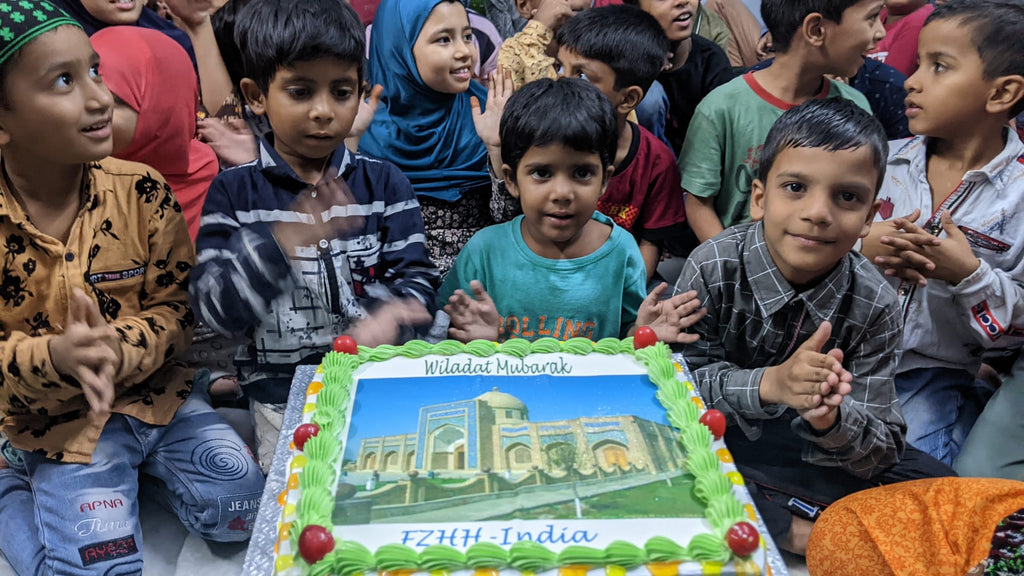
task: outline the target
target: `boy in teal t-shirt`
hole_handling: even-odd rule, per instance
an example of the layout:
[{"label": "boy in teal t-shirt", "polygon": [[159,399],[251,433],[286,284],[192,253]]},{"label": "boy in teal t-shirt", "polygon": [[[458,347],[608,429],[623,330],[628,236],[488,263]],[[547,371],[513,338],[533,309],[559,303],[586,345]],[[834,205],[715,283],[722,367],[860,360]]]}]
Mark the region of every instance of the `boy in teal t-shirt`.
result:
[{"label": "boy in teal t-shirt", "polygon": [[439,293],[438,302],[451,317],[450,337],[462,340],[554,337],[558,339],[627,337],[635,325],[649,325],[663,342],[691,342],[697,338],[682,332],[704,315],[691,291],[659,302],[665,283],[645,298],[646,269],[634,238],[595,209],[611,175],[619,132],[612,104],[596,87],[580,79],[538,80],[527,85],[508,99],[500,125],[502,169],[510,194],[520,200],[524,214],[510,222],[482,229],[464,246]]},{"label": "boy in teal t-shirt", "polygon": [[878,18],[884,0],[813,1],[797,3],[786,0],[764,0],[762,14],[772,36],[777,58],[771,67],[745,74],[715,89],[698,105],[679,158],[679,167],[684,190],[687,219],[700,241],[706,241],[728,227],[749,219],[749,203],[752,183],[756,176],[761,148],[771,126],[785,111],[805,101],[816,98],[841,97],[849,99],[870,112],[870,106],[864,96],[844,83],[829,79],[826,74],[847,78],[856,74],[863,62],[861,55],[884,37],[885,32]]}]

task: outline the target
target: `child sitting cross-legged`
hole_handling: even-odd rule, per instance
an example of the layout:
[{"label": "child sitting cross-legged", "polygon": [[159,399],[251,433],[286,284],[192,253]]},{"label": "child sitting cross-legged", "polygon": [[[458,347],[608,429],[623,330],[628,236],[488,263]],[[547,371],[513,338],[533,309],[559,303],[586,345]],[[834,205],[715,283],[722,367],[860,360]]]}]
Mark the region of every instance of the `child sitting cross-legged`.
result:
[{"label": "child sitting cross-legged", "polygon": [[963,461],[955,467],[964,475],[995,476],[1003,464],[1020,469],[1024,451],[1018,439],[1024,429],[1019,416],[1021,381],[1007,381],[986,409],[977,433],[971,430],[992,390],[975,379],[985,354],[1019,349],[1024,341],[1024,221],[1017,217],[1024,208],[1024,145],[1007,123],[1024,109],[1024,3],[1016,0],[954,0],[934,10],[921,31],[918,48],[920,67],[906,82],[909,127],[918,137],[894,144],[880,196],[884,205],[861,250],[885,270],[898,293],[905,322],[896,386],[907,421],[909,442],[946,463],[954,463],[968,435]]},{"label": "child sitting cross-legged", "polygon": [[210,406],[205,381],[175,358],[190,345],[194,320],[188,301],[189,276],[196,259],[179,204],[160,174],[147,165],[111,158],[113,99],[99,74],[100,60],[80,25],[45,1],[23,0],[0,17],[0,207],[0,234],[5,240],[0,301],[0,412],[6,437],[0,444],[0,552],[18,574],[139,574],[143,572],[139,495],[142,483],[194,533],[215,541],[248,540],[256,514],[237,511],[260,498],[265,479],[245,444]]},{"label": "child sitting cross-legged", "polygon": [[409,180],[392,164],[354,154],[344,146],[361,103],[364,33],[353,7],[335,0],[261,0],[245,7],[235,29],[247,76],[240,84],[252,112],[266,116],[272,131],[261,143],[258,160],[223,172],[213,181],[206,201],[197,241],[198,261],[192,295],[201,320],[222,335],[244,335],[251,340],[238,352],[239,382],[253,403],[259,458],[264,467],[270,466],[295,366],[319,362],[338,334],[348,333],[361,345],[395,344],[412,336],[411,327],[430,321],[438,275],[427,254],[422,216]]},{"label": "child sitting cross-legged", "polygon": [[646,270],[635,240],[595,208],[610,179],[619,133],[614,111],[608,99],[593,85],[578,79],[563,78],[556,81],[545,78],[526,85],[507,101],[500,125],[502,169],[510,194],[520,200],[524,214],[509,222],[479,231],[464,247],[437,298],[451,317],[450,335],[458,340],[555,337],[564,340],[574,337],[600,338],[628,336],[634,324],[650,325],[665,342],[680,342],[697,338],[681,332],[702,315],[690,292],[659,302],[657,292],[645,298]]},{"label": "child sitting cross-legged", "polygon": [[812,523],[823,508],[845,495],[874,485],[922,477],[954,475],[953,471],[933,458],[908,446],[894,382],[902,324],[895,291],[867,259],[851,249],[868,232],[880,202],[875,197],[883,180],[887,147],[883,127],[866,111],[844,98],[809,101],[783,114],[768,133],[751,201],[752,222],[734,226],[692,251],[677,284],[677,290],[695,290],[708,314],[692,327],[702,338],[683,347],[696,387],[707,404],[727,415],[726,441],[775,541],[788,550],[803,554]]}]

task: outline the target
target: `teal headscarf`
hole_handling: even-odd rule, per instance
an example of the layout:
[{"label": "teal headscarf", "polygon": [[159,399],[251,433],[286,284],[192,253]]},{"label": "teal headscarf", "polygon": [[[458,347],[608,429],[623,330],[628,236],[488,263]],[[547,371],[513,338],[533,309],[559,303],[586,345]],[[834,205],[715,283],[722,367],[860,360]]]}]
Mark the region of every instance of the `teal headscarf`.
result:
[{"label": "teal headscarf", "polygon": [[384,88],[381,103],[370,126],[360,141],[360,153],[394,162],[409,178],[417,194],[449,201],[458,200],[464,192],[487,184],[489,180],[486,168],[487,152],[473,125],[470,97],[475,95],[483,106],[487,91],[474,80],[467,92],[454,95],[440,93],[426,86],[419,75],[411,49],[432,9],[443,0],[383,0],[377,10],[371,35],[367,76],[370,85],[381,84]]},{"label": "teal headscarf", "polygon": [[63,25],[71,25],[81,28],[81,25],[71,18],[64,12],[47,1],[36,0],[0,1],[0,65],[26,44],[43,33]]}]

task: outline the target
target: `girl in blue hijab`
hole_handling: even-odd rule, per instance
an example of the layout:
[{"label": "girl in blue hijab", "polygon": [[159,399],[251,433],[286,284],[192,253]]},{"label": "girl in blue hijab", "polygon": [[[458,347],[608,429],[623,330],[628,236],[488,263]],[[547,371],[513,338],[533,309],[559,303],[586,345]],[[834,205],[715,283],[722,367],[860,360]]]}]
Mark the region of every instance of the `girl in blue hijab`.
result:
[{"label": "girl in blue hijab", "polygon": [[379,84],[384,87],[380,106],[359,145],[359,152],[395,163],[411,181],[422,207],[431,257],[444,273],[460,249],[477,230],[493,223],[488,206],[490,198],[490,179],[486,168],[487,152],[474,127],[470,102],[471,95],[484,103],[487,91],[471,77],[477,56],[466,10],[458,0],[383,0],[377,10],[371,35],[367,76],[370,85]]}]

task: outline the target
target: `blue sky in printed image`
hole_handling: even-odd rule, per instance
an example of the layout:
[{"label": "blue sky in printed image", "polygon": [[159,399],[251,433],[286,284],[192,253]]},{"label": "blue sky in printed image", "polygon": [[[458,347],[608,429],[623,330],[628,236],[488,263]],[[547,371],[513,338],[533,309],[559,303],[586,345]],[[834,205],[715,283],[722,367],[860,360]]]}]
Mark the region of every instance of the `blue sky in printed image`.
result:
[{"label": "blue sky in printed image", "polygon": [[664,411],[655,397],[655,388],[646,375],[622,376],[440,376],[424,378],[368,379],[359,382],[347,448],[357,450],[361,439],[381,436],[416,433],[420,407],[471,399],[497,387],[499,391],[513,395],[526,404],[530,422],[544,422],[586,417],[631,415],[667,425]]}]

